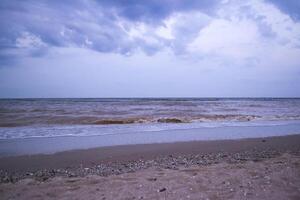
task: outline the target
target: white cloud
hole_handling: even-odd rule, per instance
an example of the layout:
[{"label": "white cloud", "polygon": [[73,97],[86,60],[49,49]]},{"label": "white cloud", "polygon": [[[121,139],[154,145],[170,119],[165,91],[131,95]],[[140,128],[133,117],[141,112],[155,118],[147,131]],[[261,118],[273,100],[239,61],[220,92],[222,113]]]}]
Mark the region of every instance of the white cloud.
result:
[{"label": "white cloud", "polygon": [[47,45],[40,39],[40,37],[35,35],[28,32],[23,32],[20,37],[19,36],[16,40],[16,47],[21,48],[39,48]]},{"label": "white cloud", "polygon": [[227,64],[236,65],[240,67],[249,66],[255,66],[273,69],[277,67],[281,67],[293,68],[297,67],[300,62],[300,55],[299,47],[300,23],[294,21],[287,15],[283,13],[273,5],[255,0],[248,1],[230,1],[219,9],[217,17],[211,21],[209,25],[202,29],[192,42],[187,45],[188,53],[193,57],[199,57],[202,59],[218,59],[222,65]]},{"label": "white cloud", "polygon": [[201,31],[198,35],[188,46],[189,53],[198,53],[208,55],[213,55],[228,56],[234,59],[245,59],[253,54],[253,48],[257,47],[257,43],[259,36],[257,32],[257,28],[255,24],[251,21],[230,21],[222,19],[215,19],[208,26],[201,30]]}]

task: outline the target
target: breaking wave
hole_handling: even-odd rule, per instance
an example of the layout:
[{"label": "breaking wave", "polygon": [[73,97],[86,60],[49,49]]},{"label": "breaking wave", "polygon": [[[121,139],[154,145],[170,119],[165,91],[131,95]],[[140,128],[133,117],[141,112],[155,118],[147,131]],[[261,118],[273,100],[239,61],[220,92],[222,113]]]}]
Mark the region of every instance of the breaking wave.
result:
[{"label": "breaking wave", "polygon": [[300,120],[300,99],[49,99],[37,100],[0,100],[0,127],[40,126],[41,125],[111,125],[134,124],[148,124],[152,123],[161,124],[179,124],[190,123],[213,122],[231,122],[266,121],[295,120]]},{"label": "breaking wave", "polygon": [[146,116],[148,117],[132,118],[107,118],[85,117],[46,117],[21,119],[9,120],[0,120],[0,127],[14,127],[36,125],[115,125],[128,124],[161,123],[176,123],[178,124],[183,123],[220,122],[242,122],[262,120],[274,121],[283,120],[300,120],[300,116],[277,116],[267,117],[252,115],[234,115],[231,114],[227,115],[209,115],[187,116],[177,117],[179,116],[171,117],[155,117],[157,118]]}]

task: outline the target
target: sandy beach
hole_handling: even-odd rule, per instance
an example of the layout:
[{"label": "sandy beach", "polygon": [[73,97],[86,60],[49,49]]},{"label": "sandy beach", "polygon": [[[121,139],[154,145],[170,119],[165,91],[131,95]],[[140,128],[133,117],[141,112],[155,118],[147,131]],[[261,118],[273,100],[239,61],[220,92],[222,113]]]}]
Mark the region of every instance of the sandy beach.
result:
[{"label": "sandy beach", "polygon": [[0,8],[0,200],[135,200],[139,199],[156,200],[225,200],[229,199],[238,200],[300,200],[300,0],[170,0],[166,1],[154,0],[74,0],[70,1],[48,0],[1,0]]},{"label": "sandy beach", "polygon": [[300,135],[237,140],[203,141],[158,144],[134,145],[96,148],[84,150],[76,150],[47,155],[36,155],[5,157],[0,159],[1,178],[0,193],[1,199],[300,199]]}]

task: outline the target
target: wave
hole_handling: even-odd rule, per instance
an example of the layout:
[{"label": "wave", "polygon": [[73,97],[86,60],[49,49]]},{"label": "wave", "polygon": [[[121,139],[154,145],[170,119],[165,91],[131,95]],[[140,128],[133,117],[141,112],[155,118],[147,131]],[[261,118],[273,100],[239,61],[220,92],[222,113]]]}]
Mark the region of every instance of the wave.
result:
[{"label": "wave", "polygon": [[210,121],[233,121],[231,120],[238,121],[250,121],[261,118],[261,116],[251,115],[237,115],[231,114],[225,115],[221,114],[217,114],[215,115],[199,115],[196,117],[195,117],[193,121],[205,121],[203,122]]},{"label": "wave", "polygon": [[138,122],[132,119],[105,119],[103,120],[98,120],[94,122],[90,123],[92,124],[96,124],[94,125],[100,124],[98,125],[114,124],[129,124],[136,123]]},{"label": "wave", "polygon": [[177,118],[162,118],[154,119],[148,118],[150,119],[141,118],[133,119],[129,118],[127,119],[110,119],[98,120],[94,122],[90,123],[95,125],[99,124],[100,125],[119,124],[125,124],[142,123],[180,123],[189,122],[183,119]]},{"label": "wave", "polygon": [[181,123],[222,122],[236,122],[261,121],[299,120],[300,120],[300,115],[276,115],[266,116],[254,115],[232,114],[200,114],[181,115],[178,113],[172,115],[169,113],[168,115],[159,113],[159,115],[152,114],[137,116],[116,117],[112,116],[103,117],[95,116],[85,116],[63,115],[50,116],[46,115],[23,116],[15,117],[0,116],[0,127],[13,127],[28,126],[51,125],[109,125],[128,124],[161,123]]}]

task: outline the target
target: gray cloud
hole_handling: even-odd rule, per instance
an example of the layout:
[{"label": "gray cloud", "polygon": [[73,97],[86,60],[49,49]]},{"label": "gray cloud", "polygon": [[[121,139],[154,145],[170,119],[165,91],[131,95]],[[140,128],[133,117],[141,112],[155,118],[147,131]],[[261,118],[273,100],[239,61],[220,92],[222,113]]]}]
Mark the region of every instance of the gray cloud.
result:
[{"label": "gray cloud", "polygon": [[192,0],[185,1],[175,0],[162,1],[154,0],[144,1],[132,0],[124,1],[120,0],[82,1],[34,1],[28,0],[22,1],[8,0],[0,1],[0,53],[2,58],[11,55],[6,52],[8,48],[10,52],[20,50],[15,42],[26,34],[37,38],[44,43],[43,48],[36,46],[28,48],[30,44],[27,45],[28,51],[21,51],[12,53],[19,56],[34,55],[42,55],[45,50],[45,46],[67,47],[71,47],[75,46],[79,47],[90,48],[100,52],[114,52],[124,54],[129,54],[136,49],[139,48],[149,54],[152,54],[170,43],[166,39],[154,36],[160,44],[150,44],[146,41],[140,38],[130,39],[126,31],[126,27],[120,27],[119,20],[123,20],[133,24],[142,22],[154,27],[162,24],[162,20],[175,12],[180,11],[200,10],[204,12],[210,12],[219,0],[206,0],[202,1]]},{"label": "gray cloud", "polygon": [[[55,0],[51,1],[44,0],[40,1],[26,0],[22,1],[12,0],[1,0],[0,5],[0,51],[1,63],[9,63],[9,60],[15,60],[20,57],[29,56],[41,56],[47,53],[47,48],[52,47],[76,47],[92,49],[101,52],[112,52],[127,55],[132,54],[135,50],[139,49],[150,55],[166,47],[172,48],[175,53],[181,53],[185,51],[185,44],[194,38],[203,27],[208,24],[208,19],[204,15],[214,16],[214,12],[221,2],[220,0],[168,0],[164,1],[158,0],[149,0],[145,1],[135,0],[97,0],[93,1],[81,0],[71,0],[63,1]],[[130,36],[130,27],[143,23],[153,28],[160,26],[165,27],[164,21],[169,16],[175,13],[187,13],[189,12],[198,12],[203,13],[203,17],[195,19],[191,18],[181,22],[179,21],[173,28],[174,39],[169,39],[150,33],[145,34],[146,38]],[[268,0],[283,10],[298,19],[299,2],[295,0],[288,1],[272,0]],[[263,18],[256,17],[260,31],[267,38],[276,36],[269,24],[265,24]],[[250,14],[247,8],[243,8],[246,13]],[[148,38],[152,39],[155,42],[148,42]],[[120,26],[120,21],[125,22]]]},{"label": "gray cloud", "polygon": [[300,95],[296,87],[299,86],[300,24],[294,16],[297,12],[297,6],[292,7],[291,1],[229,0],[167,0],[163,1],[153,0],[96,0],[39,0],[1,0],[0,8],[0,97],[74,97],[167,96],[287,96]]},{"label": "gray cloud", "polygon": [[127,35],[118,24],[118,19],[121,18],[135,22],[158,23],[163,19],[175,11],[193,9],[207,10],[211,9],[215,2],[206,0],[199,3],[199,1],[167,1],[164,3],[156,0],[150,1],[109,1],[105,0],[101,1],[62,1],[29,1],[15,1],[1,1],[0,6],[1,13],[0,16],[0,23],[1,29],[0,34],[1,50],[16,47],[16,41],[23,33],[29,33],[40,38],[46,44],[50,46],[72,46],[87,47],[102,52],[112,52],[127,53],[138,46],[142,45],[142,49],[150,52],[155,51],[156,47],[146,45],[145,42],[139,41],[135,43],[128,41]]},{"label": "gray cloud", "polygon": [[298,0],[267,0],[267,1],[272,3],[278,7],[281,10],[286,13],[290,16],[295,20],[300,20],[300,1]]},{"label": "gray cloud", "polygon": [[199,10],[203,12],[210,13],[221,0],[203,0],[199,1],[195,0],[167,0],[163,1],[159,0],[150,0],[146,1],[134,0],[97,0],[102,5],[115,8],[120,16],[126,17],[128,19],[135,21],[147,21],[156,23],[160,20],[168,16],[173,12],[184,11]]}]

